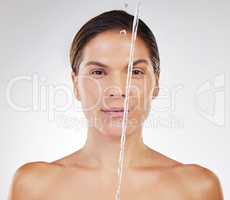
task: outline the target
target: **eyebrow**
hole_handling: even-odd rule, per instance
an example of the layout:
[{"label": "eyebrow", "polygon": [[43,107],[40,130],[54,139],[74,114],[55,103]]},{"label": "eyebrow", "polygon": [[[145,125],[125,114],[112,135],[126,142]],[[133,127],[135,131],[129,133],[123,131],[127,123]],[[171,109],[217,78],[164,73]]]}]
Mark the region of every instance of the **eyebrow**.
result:
[{"label": "eyebrow", "polygon": [[[104,64],[97,61],[91,61],[87,62],[85,66],[94,65],[101,66],[99,67],[109,68],[109,66]],[[145,59],[140,59],[138,60],[137,60],[133,62],[133,66],[138,64],[143,63],[148,64],[148,61]],[[128,67],[128,65],[125,66]]]}]

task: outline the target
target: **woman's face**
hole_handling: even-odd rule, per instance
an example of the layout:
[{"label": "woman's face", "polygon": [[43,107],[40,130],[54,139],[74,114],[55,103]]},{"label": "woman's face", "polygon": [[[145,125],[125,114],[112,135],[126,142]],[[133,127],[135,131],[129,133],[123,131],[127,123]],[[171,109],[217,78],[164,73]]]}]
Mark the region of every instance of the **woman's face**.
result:
[{"label": "woman's face", "polygon": [[[108,31],[99,34],[87,43],[83,52],[83,58],[79,68],[79,72],[77,76],[72,72],[72,77],[75,87],[75,94],[77,98],[81,103],[84,113],[89,123],[89,125],[95,128],[103,134],[109,137],[121,135],[122,123],[124,112],[114,112],[114,108],[120,109],[124,108],[125,103],[126,81],[128,69],[131,39],[131,33],[124,34],[120,34],[120,31]],[[133,69],[130,75],[132,75],[131,80],[130,91],[129,89],[128,117],[126,133],[128,135],[133,133],[143,123],[151,109],[151,103],[154,92],[156,78],[154,74],[150,59],[148,50],[143,41],[138,37],[135,44],[134,61]]]}]

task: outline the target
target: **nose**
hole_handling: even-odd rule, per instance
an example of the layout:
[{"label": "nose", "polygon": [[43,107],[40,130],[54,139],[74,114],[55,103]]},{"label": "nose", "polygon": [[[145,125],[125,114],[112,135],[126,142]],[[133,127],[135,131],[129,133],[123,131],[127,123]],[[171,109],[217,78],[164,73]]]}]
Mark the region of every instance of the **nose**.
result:
[{"label": "nose", "polygon": [[109,92],[109,96],[111,97],[118,98],[122,97],[123,99],[125,97],[125,93],[124,93],[119,90],[120,89],[115,87],[111,89],[111,92]]},{"label": "nose", "polygon": [[109,96],[115,98],[123,98],[125,97],[126,83],[126,78],[125,76],[117,75],[119,74],[112,76],[110,79],[108,86],[106,88],[106,96]]}]

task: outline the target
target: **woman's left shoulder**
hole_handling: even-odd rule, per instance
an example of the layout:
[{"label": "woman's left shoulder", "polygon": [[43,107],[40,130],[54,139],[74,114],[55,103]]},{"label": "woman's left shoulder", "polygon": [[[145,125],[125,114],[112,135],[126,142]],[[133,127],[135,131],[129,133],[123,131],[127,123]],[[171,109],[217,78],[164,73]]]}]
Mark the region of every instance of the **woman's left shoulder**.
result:
[{"label": "woman's left shoulder", "polygon": [[220,181],[216,174],[214,172],[207,168],[197,164],[182,164],[180,165],[179,165],[173,170],[187,187],[193,194],[197,196],[197,199],[202,199],[219,200],[223,200],[223,195],[221,186]]}]

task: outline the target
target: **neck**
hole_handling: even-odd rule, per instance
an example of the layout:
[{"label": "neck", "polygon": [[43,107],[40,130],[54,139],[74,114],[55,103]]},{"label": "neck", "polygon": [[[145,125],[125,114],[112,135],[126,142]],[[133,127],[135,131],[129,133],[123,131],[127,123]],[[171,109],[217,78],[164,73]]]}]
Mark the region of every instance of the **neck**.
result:
[{"label": "neck", "polygon": [[[120,137],[110,138],[112,137],[107,137],[102,133],[93,127],[89,127],[87,133],[87,139],[85,144],[81,150],[81,153],[85,155],[90,162],[97,166],[104,168],[115,170],[117,169],[120,150]],[[124,152],[125,152],[124,161],[124,167],[130,167],[138,164],[143,157],[144,153],[146,153],[148,147],[143,143],[142,134],[142,127],[140,127],[131,134],[126,137]]]}]

